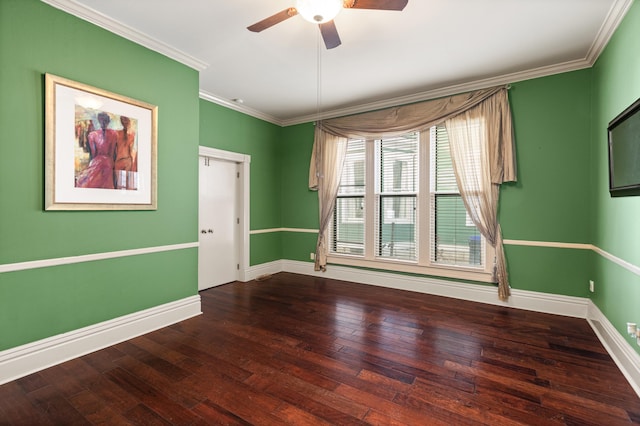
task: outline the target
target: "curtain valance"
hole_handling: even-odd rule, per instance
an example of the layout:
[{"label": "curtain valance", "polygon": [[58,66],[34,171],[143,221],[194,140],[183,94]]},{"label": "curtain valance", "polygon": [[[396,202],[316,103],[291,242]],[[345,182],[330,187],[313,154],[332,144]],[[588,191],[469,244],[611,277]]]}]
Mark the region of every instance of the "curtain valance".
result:
[{"label": "curtain valance", "polygon": [[349,116],[320,121],[316,127],[332,135],[348,138],[374,138],[398,136],[411,131],[418,131],[427,129],[435,125],[443,123],[447,119],[466,111],[506,88],[505,86],[500,86],[443,98],[395,107]]}]

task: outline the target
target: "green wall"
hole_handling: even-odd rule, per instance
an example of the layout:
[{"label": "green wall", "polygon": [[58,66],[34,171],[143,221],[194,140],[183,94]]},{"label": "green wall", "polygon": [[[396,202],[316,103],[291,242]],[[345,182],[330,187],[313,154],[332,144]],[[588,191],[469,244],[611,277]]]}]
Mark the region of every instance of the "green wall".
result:
[{"label": "green wall", "polygon": [[[501,192],[500,219],[504,239],[544,242],[575,243],[589,243],[589,152],[590,130],[588,125],[591,105],[591,70],[583,70],[515,83],[509,93],[512,110],[517,153],[518,182],[504,185]],[[589,275],[587,270],[589,250],[575,249],[506,245],[505,249],[512,288],[583,297],[587,296]]]},{"label": "green wall", "polygon": [[[244,154],[251,156],[250,173],[250,230],[274,229],[282,227],[281,212],[281,169],[285,163],[282,158],[280,143],[283,129],[275,125],[220,106],[204,100],[200,100],[200,145],[213,148]],[[255,234],[250,235],[250,264],[254,265],[282,259],[282,232]]]},{"label": "green wall", "polygon": [[[194,70],[36,0],[1,0],[0,5],[0,195],[0,264],[5,264],[193,242],[197,242],[197,200],[198,104],[198,73]],[[51,73],[153,104],[158,105],[158,211],[44,212],[44,73]],[[197,294],[197,248],[4,273],[0,273],[0,350],[9,348],[144,309]]]},{"label": "green wall", "polygon": [[[284,128],[281,146],[282,156],[287,166],[283,169],[281,182],[282,192],[282,226],[286,228],[318,230],[319,226],[319,217],[317,193],[308,189],[309,175],[309,167],[313,142],[314,126],[311,122]],[[310,261],[310,253],[314,253],[317,240],[317,233],[284,232],[282,237],[283,241],[283,258],[291,260]]]},{"label": "green wall", "polygon": [[[590,183],[592,219],[591,229],[593,245],[640,269],[640,196],[611,198],[608,191],[607,125],[616,116],[640,97],[640,4],[635,2],[593,68],[593,93],[594,97],[591,127],[592,136],[590,166],[592,170]],[[592,297],[593,301],[621,334],[631,342],[636,351],[640,351],[634,340],[626,336],[626,322],[640,322],[640,310],[637,305],[640,300],[640,276],[595,253],[591,267],[596,290]]]}]

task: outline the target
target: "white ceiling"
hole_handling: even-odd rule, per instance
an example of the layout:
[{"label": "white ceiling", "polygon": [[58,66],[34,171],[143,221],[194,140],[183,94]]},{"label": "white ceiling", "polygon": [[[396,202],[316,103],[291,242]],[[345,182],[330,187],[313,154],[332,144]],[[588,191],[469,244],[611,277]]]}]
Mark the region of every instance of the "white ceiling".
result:
[{"label": "white ceiling", "polygon": [[200,70],[200,97],[280,125],[288,125],[410,102],[587,67],[593,64],[634,0],[410,0],[403,12],[353,9],[345,9],[334,19],[343,44],[332,50],[325,50],[317,26],[295,16],[260,33],[252,33],[245,27],[296,4],[293,0],[42,0],[50,4]]}]

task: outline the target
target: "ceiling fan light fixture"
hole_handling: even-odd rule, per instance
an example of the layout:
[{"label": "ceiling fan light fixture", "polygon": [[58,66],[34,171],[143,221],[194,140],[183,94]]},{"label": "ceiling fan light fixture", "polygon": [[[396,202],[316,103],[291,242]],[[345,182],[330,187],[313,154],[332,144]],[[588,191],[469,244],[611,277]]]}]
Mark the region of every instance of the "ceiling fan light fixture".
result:
[{"label": "ceiling fan light fixture", "polygon": [[343,8],[343,0],[297,0],[296,4],[296,8],[299,14],[306,20],[313,23],[320,24],[333,20]]}]

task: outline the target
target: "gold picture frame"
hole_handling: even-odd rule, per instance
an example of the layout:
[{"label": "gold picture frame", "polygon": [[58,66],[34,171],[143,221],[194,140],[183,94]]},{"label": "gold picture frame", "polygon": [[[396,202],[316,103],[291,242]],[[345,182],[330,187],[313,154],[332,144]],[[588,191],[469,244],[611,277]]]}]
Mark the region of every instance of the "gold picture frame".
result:
[{"label": "gold picture frame", "polygon": [[45,210],[157,210],[157,106],[47,73],[45,77],[46,108],[45,117]]}]

